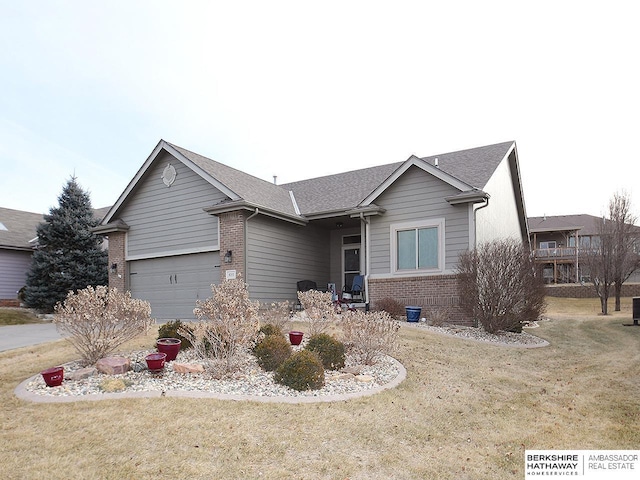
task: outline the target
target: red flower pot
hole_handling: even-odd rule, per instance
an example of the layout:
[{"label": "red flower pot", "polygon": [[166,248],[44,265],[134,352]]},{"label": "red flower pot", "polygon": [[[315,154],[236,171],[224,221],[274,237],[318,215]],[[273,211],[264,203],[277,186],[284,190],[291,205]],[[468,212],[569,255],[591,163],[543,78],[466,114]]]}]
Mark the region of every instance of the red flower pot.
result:
[{"label": "red flower pot", "polygon": [[302,341],[303,336],[303,332],[297,331],[291,331],[287,334],[289,335],[290,343],[293,345],[299,345]]},{"label": "red flower pot", "polygon": [[179,351],[181,347],[181,340],[176,338],[161,338],[157,340],[156,345],[158,352],[166,354],[166,361],[171,361],[175,360]]},{"label": "red flower pot", "polygon": [[41,372],[44,380],[48,387],[60,386],[63,382],[64,370],[62,366],[54,367],[45,370]]},{"label": "red flower pot", "polygon": [[166,358],[166,353],[153,353],[146,356],[145,359],[149,371],[154,372],[158,372],[163,370]]}]

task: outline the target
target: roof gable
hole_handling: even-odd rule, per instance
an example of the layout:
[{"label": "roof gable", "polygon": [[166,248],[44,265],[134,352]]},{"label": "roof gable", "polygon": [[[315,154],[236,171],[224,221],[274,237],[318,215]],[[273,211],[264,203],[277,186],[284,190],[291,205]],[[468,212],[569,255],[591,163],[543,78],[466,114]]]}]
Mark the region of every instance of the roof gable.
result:
[{"label": "roof gable", "polygon": [[165,151],[184,164],[228,197],[228,202],[241,202],[245,205],[265,208],[293,217],[299,216],[294,203],[288,191],[278,186],[228,166],[165,141],[161,140],[107,214],[102,223],[107,224],[122,207],[128,197],[135,189],[157,157]]},{"label": "roof gable", "polygon": [[461,191],[460,202],[479,201],[478,198],[487,196],[481,190],[487,183],[500,163],[515,147],[514,141],[420,158],[412,155],[406,161],[371,167],[279,185],[258,178],[168,142],[161,140],[103,220],[102,225],[108,224],[125,202],[152,163],[163,150],[169,153],[226,195],[228,199],[217,205],[210,206],[207,210],[214,214],[230,209],[244,208],[255,209],[296,222],[305,222],[311,218],[344,213],[356,209],[371,206],[373,201],[411,167],[416,166]]}]

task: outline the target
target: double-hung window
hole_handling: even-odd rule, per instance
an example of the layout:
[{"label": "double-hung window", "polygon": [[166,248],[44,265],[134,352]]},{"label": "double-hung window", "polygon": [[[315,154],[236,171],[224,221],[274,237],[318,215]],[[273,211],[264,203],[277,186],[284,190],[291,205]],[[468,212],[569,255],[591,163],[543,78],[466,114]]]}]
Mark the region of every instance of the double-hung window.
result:
[{"label": "double-hung window", "polygon": [[443,270],[444,262],[444,219],[434,219],[415,222],[404,222],[391,225],[391,246],[392,270],[394,274],[414,274],[422,272],[433,272]]}]

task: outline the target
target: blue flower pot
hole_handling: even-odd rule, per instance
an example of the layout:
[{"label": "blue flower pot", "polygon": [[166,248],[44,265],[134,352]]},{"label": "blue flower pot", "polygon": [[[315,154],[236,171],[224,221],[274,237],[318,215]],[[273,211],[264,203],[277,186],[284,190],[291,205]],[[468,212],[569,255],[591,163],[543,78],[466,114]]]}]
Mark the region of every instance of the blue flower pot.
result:
[{"label": "blue flower pot", "polygon": [[406,306],[405,308],[408,322],[418,322],[420,318],[421,312],[421,307],[415,306]]}]

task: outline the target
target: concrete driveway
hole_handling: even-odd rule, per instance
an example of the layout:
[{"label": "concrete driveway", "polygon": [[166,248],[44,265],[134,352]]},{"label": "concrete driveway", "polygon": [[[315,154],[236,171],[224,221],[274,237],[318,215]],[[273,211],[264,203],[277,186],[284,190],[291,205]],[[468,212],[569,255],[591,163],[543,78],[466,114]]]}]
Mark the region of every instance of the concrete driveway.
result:
[{"label": "concrete driveway", "polygon": [[16,325],[0,326],[0,351],[4,351],[22,347],[35,345],[55,340],[58,340],[62,338],[53,323],[42,323],[38,324],[32,324]]}]

